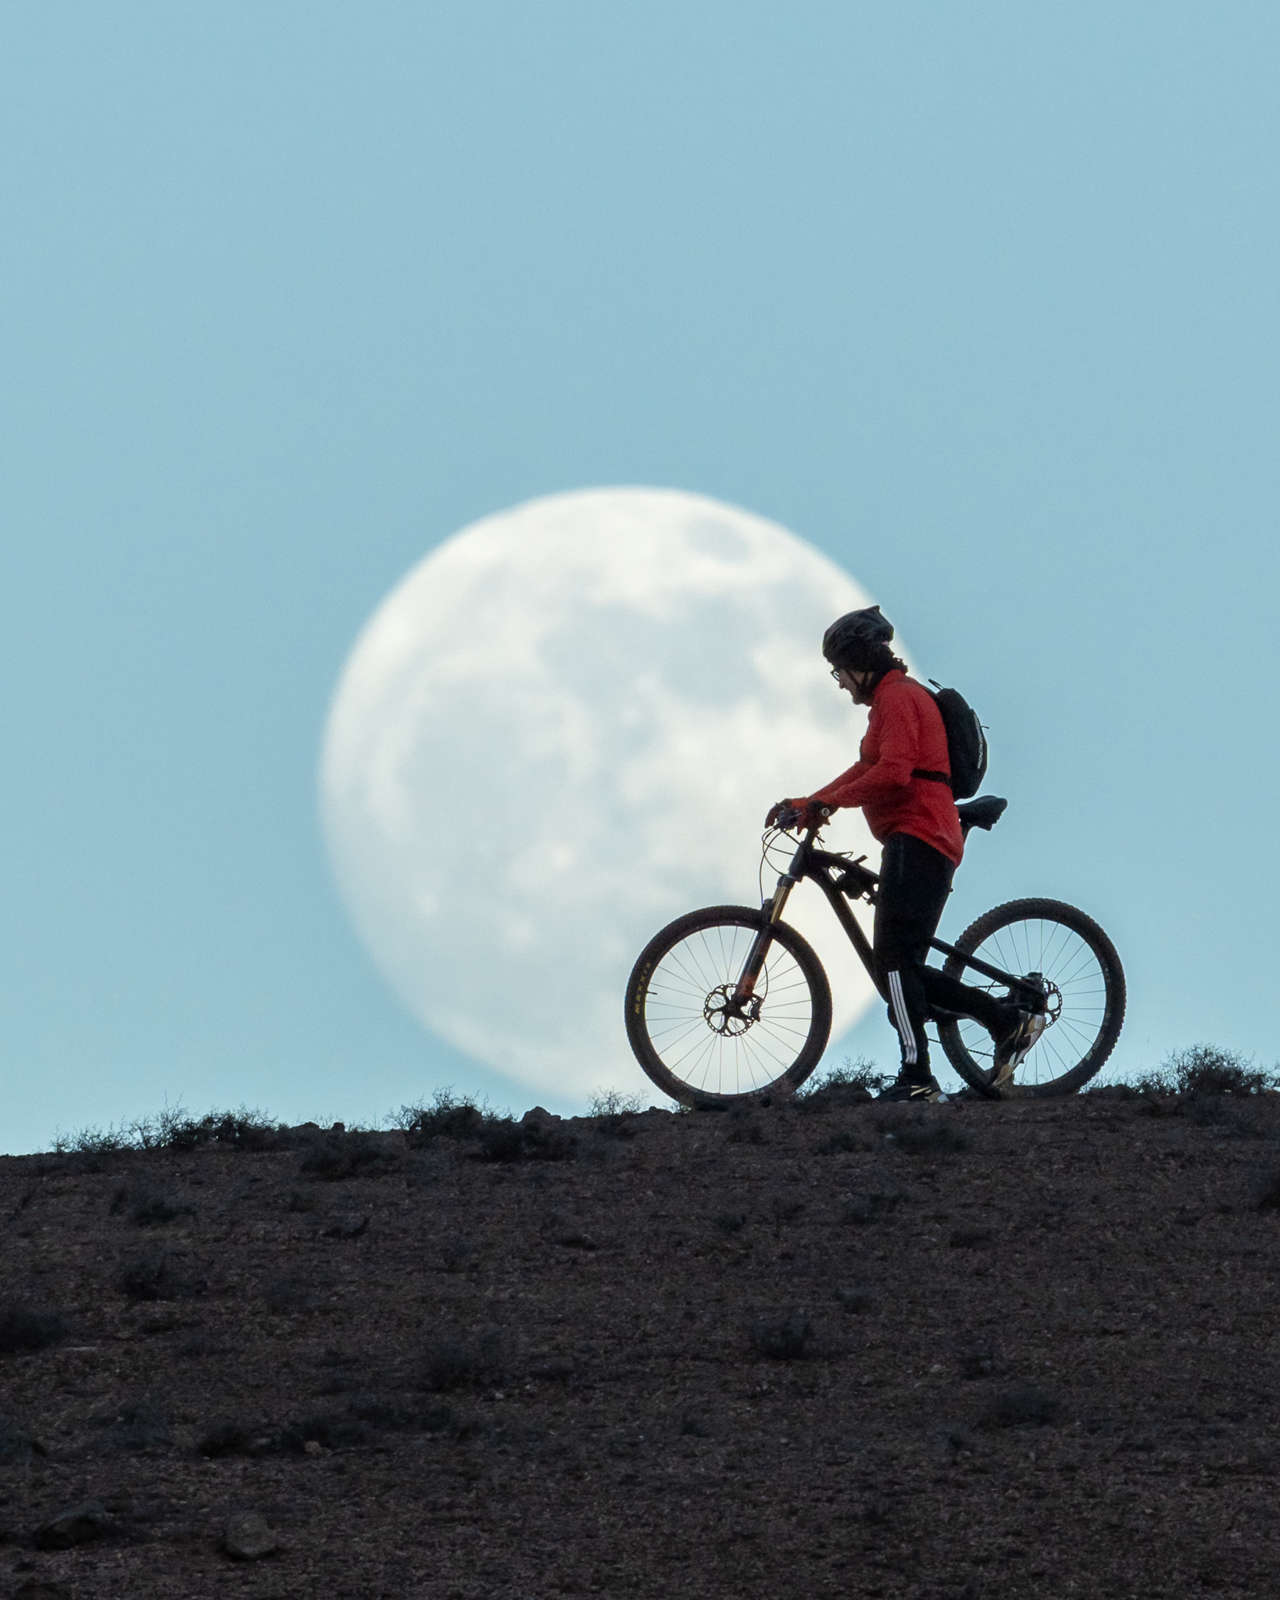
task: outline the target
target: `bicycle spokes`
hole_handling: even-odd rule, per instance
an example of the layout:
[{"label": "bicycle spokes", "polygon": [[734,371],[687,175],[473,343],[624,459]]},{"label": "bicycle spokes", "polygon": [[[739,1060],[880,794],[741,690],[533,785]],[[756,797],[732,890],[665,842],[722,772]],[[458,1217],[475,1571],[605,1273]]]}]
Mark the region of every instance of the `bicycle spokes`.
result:
[{"label": "bicycle spokes", "polygon": [[[983,1092],[1007,1094],[1058,1094],[1072,1091],[1094,1074],[1112,1048],[1123,1020],[1125,997],[1123,973],[1112,943],[1092,919],[1062,902],[1029,899],[999,907],[978,920],[960,937],[943,970],[1005,1002],[1011,999],[1044,1015],[1045,1028],[1012,1073],[994,1073],[994,1042],[984,1026],[966,1017],[952,1017],[941,1023],[938,1034],[957,1073]],[[969,959],[1003,971],[1017,982],[1000,983],[979,975],[977,968],[965,965]]]},{"label": "bicycle spokes", "polygon": [[[741,908],[717,908],[692,915],[659,934],[637,964],[628,993],[628,1031],[647,1071],[677,1098],[711,1101],[758,1093],[783,1081],[824,1042],[829,1026],[829,992],[817,961],[790,928],[776,931],[762,923],[760,913]],[[742,979],[754,969],[748,988]]]}]

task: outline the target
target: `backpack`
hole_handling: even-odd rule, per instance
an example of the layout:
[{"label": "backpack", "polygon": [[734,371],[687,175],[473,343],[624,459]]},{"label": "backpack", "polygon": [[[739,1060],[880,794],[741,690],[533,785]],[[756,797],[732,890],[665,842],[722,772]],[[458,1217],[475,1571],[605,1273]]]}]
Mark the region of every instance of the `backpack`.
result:
[{"label": "backpack", "polygon": [[963,800],[974,796],[985,778],[988,761],[988,747],[984,731],[976,713],[959,691],[953,688],[944,688],[931,678],[933,697],[941,715],[946,733],[951,774],[949,780],[944,773],[915,769],[913,777],[935,781],[948,782],[955,800]]}]

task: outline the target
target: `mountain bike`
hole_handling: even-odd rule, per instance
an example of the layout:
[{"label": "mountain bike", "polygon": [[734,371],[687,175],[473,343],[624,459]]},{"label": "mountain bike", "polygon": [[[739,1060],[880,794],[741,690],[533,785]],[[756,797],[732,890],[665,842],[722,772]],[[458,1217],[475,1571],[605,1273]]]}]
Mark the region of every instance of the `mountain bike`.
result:
[{"label": "mountain bike", "polygon": [[[833,1017],[829,981],[813,948],[782,917],[789,895],[802,879],[818,885],[883,999],[885,992],[869,938],[851,911],[859,900],[875,905],[879,877],[864,861],[817,847],[822,822],[805,830],[767,829],[762,839],[761,892],[766,869],[780,866],[779,851],[789,855],[774,892],[759,908],[725,905],[691,911],[657,932],[637,959],[626,988],[625,1015],[628,1043],[654,1085],[680,1104],[707,1109],[792,1093],[811,1073],[827,1044]],[[1123,1023],[1126,995],[1123,969],[1111,940],[1089,915],[1056,899],[1028,898],[1001,904],[976,919],[953,945],[935,937],[929,947],[943,957],[942,971],[1043,1016],[1046,1024],[1035,1045],[1011,1073],[997,1071],[991,1037],[981,1023],[934,1007],[930,1017],[951,1067],[977,1095],[990,1098],[1047,1097],[1072,1094],[1095,1075],[1114,1047]],[[965,837],[975,827],[990,831],[1006,808],[1005,799],[987,795],[957,807]]]}]

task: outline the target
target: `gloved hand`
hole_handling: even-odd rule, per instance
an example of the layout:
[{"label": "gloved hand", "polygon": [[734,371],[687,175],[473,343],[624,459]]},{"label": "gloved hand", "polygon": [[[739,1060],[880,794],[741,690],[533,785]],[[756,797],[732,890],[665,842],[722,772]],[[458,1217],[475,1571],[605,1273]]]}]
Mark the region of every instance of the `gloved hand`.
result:
[{"label": "gloved hand", "polygon": [[818,826],[825,820],[827,808],[821,803],[803,797],[783,800],[775,804],[767,814],[765,821],[766,827],[781,827],[791,831],[801,831]]}]

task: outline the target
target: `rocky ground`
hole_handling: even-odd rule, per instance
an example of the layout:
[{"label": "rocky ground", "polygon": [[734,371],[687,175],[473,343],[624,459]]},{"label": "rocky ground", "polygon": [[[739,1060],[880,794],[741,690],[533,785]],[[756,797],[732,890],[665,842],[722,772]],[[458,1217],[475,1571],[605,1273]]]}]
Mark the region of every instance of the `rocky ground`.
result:
[{"label": "rocky ground", "polygon": [[1280,1096],[1082,1097],[1060,1103],[874,1106],[837,1091],[743,1114],[633,1114],[452,1128],[461,1137],[293,1132],[266,1145],[0,1159],[0,1213],[5,1221],[0,1313],[0,1596],[350,1596],[465,1600],[588,1596],[1178,1597],[1270,1595],[1278,1575]]}]

